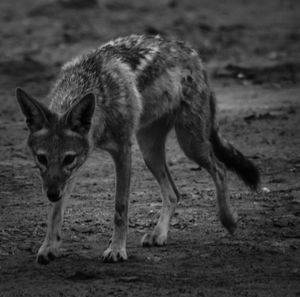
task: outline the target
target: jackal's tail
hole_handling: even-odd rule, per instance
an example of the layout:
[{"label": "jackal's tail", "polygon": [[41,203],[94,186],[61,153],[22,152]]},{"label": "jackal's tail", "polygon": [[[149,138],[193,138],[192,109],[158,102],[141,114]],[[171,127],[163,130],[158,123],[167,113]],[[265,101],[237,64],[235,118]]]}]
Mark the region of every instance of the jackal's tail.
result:
[{"label": "jackal's tail", "polygon": [[249,187],[256,190],[260,181],[260,177],[259,172],[256,166],[239,151],[235,148],[230,143],[223,139],[216,129],[213,129],[211,136],[211,140],[213,145],[213,149],[215,154],[219,160],[223,162],[228,169],[235,172]]}]

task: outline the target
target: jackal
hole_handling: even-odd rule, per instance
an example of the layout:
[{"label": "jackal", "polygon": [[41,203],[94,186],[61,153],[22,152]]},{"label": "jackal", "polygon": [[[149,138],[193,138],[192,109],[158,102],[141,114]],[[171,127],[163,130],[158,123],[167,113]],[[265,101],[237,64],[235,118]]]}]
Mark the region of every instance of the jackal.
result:
[{"label": "jackal", "polygon": [[158,36],[143,36],[134,35],[109,42],[94,50],[76,58],[63,66],[58,78],[49,95],[50,107],[46,107],[19,88],[15,91],[17,99],[25,118],[29,131],[28,143],[41,174],[44,190],[52,204],[46,236],[37,256],[38,263],[47,264],[56,257],[61,239],[61,228],[65,204],[73,186],[76,172],[85,161],[94,147],[104,149],[110,153],[115,164],[116,182],[114,229],[110,243],[103,256],[105,261],[113,262],[127,260],[126,241],[128,222],[127,216],[131,169],[131,147],[135,136],[146,164],[156,179],[161,189],[163,204],[158,222],[152,233],[146,234],[142,239],[142,246],[164,245],[166,243],[170,220],[179,199],[179,193],[172,179],[166,163],[165,152],[165,144],[168,133],[174,126],[180,147],[188,157],[207,170],[212,177],[216,187],[220,220],[231,234],[237,226],[237,216],[230,204],[227,189],[225,167],[236,172],[246,184],[255,189],[259,182],[259,174],[256,167],[228,142],[219,135],[216,117],[215,96],[209,85],[200,57],[194,49],[182,42],[166,40]]}]

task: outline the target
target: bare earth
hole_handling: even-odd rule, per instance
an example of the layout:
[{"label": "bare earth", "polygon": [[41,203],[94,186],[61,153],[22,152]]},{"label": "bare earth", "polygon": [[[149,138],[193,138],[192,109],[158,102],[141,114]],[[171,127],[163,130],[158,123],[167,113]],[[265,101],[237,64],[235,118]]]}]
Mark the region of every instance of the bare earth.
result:
[{"label": "bare earth", "polygon": [[[298,0],[241,1],[237,0],[218,1],[200,0],[125,1],[117,0],[96,1],[12,0],[1,0],[0,7],[0,203],[0,296],[214,296],[268,296],[277,297],[300,296],[300,85],[299,81],[300,69],[300,5]],[[216,213],[215,191],[211,177],[182,155],[172,132],[168,144],[168,163],[182,197],[172,222],[168,244],[164,247],[142,248],[139,243],[142,235],[155,226],[160,206],[160,194],[157,186],[142,160],[135,144],[130,206],[130,225],[128,243],[129,260],[123,263],[113,264],[102,263],[101,257],[110,237],[112,226],[114,179],[113,163],[105,152],[94,152],[81,171],[75,190],[66,213],[63,230],[63,243],[61,256],[48,266],[40,266],[35,263],[35,255],[44,237],[49,203],[42,194],[38,173],[25,146],[27,131],[14,97],[15,86],[21,86],[42,101],[62,63],[86,49],[97,46],[110,39],[132,33],[161,34],[190,42],[201,54],[205,62],[219,101],[219,114],[223,135],[257,164],[261,171],[263,192],[252,193],[233,175],[229,173],[229,185],[232,203],[239,213],[239,226],[234,236],[229,236],[219,223]]]}]

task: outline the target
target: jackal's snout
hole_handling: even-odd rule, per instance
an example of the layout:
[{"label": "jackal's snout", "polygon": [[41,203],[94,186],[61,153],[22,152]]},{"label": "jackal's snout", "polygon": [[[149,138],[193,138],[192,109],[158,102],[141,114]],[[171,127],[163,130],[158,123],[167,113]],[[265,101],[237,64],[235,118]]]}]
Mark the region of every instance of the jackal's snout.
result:
[{"label": "jackal's snout", "polygon": [[50,189],[48,189],[46,193],[47,193],[47,195],[48,199],[52,202],[56,202],[61,199],[61,194],[59,190],[54,188]]}]

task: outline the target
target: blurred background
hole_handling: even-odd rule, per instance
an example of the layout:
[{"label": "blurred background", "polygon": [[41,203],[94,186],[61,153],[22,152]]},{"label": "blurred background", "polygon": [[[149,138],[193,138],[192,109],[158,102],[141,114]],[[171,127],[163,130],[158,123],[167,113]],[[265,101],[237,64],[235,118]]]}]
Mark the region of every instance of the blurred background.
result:
[{"label": "blurred background", "polygon": [[[1,30],[1,71],[6,72],[10,65],[22,60],[24,67],[32,67],[37,71],[38,66],[42,67],[46,65],[51,68],[60,65],[71,57],[89,48],[95,47],[113,38],[130,34],[156,34],[189,42],[197,49],[206,63],[213,68],[217,68],[224,75],[237,74],[236,66],[249,67],[239,76],[243,79],[243,74],[252,80],[260,81],[266,79],[269,74],[275,82],[282,79],[294,81],[299,69],[299,1],[295,0],[239,0],[214,1],[208,0],[164,0],[156,1],[134,0],[127,1],[117,0],[13,0],[9,1],[3,0],[0,4]],[[233,68],[222,70],[227,64],[232,64]],[[263,71],[264,67],[271,67],[264,75]],[[23,66],[19,63],[18,68]]]}]

